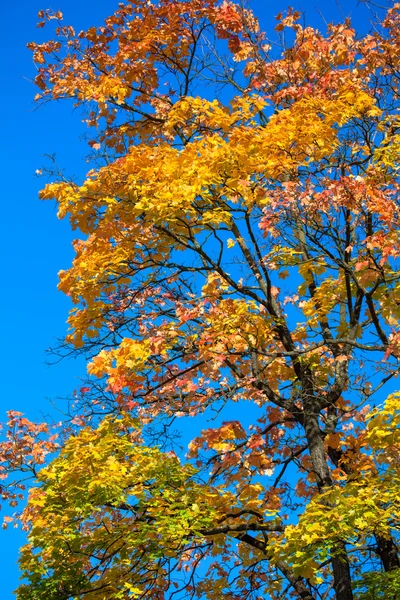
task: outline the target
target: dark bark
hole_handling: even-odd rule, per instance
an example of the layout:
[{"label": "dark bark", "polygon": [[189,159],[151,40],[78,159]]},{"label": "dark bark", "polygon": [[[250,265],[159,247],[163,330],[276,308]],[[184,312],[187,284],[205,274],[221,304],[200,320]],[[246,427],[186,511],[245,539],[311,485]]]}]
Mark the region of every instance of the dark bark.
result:
[{"label": "dark bark", "polygon": [[375,537],[377,544],[377,552],[381,559],[383,564],[384,569],[388,572],[400,568],[400,562],[397,548],[392,538],[391,537],[387,538],[377,534]]},{"label": "dark bark", "polygon": [[[327,462],[323,439],[319,423],[319,412],[320,408],[319,403],[313,392],[313,389],[310,372],[303,370],[303,394],[304,416],[304,426],[308,444],[314,473],[319,491],[324,492],[332,486],[332,481],[329,467]],[[336,600],[353,600],[351,576],[350,567],[344,542],[339,540],[333,550],[333,555],[331,561],[333,576],[333,585],[336,596]],[[328,502],[326,507],[329,508]]]},{"label": "dark bark", "polygon": [[304,416],[304,427],[311,459],[313,470],[318,488],[321,491],[331,486],[332,482],[328,465],[326,459],[323,438],[322,440],[318,419],[318,407],[315,402],[308,404]]},{"label": "dark bark", "polygon": [[335,550],[339,552],[336,556],[333,556],[331,561],[334,578],[334,588],[336,596],[336,600],[353,600],[350,568],[345,545],[342,541],[337,543]]},{"label": "dark bark", "polygon": [[[306,416],[306,432],[309,445],[311,458],[319,489],[322,492],[332,486],[332,482],[327,464],[323,442],[321,437],[317,419]],[[350,566],[347,555],[345,545],[342,541],[339,541],[333,550],[335,554],[332,558],[331,562],[334,580],[333,584],[336,595],[336,600],[353,600]]]}]

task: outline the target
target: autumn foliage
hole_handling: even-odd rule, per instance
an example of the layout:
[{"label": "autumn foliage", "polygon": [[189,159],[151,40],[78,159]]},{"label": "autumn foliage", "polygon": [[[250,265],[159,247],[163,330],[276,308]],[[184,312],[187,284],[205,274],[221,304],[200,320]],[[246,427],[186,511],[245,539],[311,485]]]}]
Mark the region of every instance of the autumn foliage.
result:
[{"label": "autumn foliage", "polygon": [[[63,24],[61,13],[42,12],[40,26],[56,27],[52,42],[29,44],[38,67],[36,102],[71,98],[89,126],[92,168],[81,183],[55,177],[42,191],[42,199],[56,199],[60,217],[69,219],[78,236],[72,268],[60,272],[60,289],[72,299],[68,336],[59,351],[87,356],[88,381],[74,396],[69,420],[56,427],[32,423],[12,412],[0,449],[4,501],[16,505],[30,486],[28,501],[10,520],[20,521],[29,536],[20,558],[23,581],[17,592],[17,599],[236,599],[371,600],[400,598],[400,392],[396,389],[400,352],[400,189],[398,156],[400,149],[400,4],[393,5],[367,35],[359,36],[348,21],[317,31],[292,11],[278,16],[274,33],[262,33],[250,8],[235,2],[208,0],[138,0],[124,3],[101,26],[78,32]],[[191,432],[190,446],[181,452],[176,430]]]}]

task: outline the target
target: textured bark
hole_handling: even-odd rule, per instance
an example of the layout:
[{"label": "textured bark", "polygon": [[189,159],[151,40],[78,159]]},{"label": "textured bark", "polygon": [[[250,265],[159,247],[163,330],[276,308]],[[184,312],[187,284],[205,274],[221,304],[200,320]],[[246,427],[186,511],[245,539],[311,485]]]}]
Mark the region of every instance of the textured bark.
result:
[{"label": "textured bark", "polygon": [[317,485],[319,490],[321,491],[332,486],[332,481],[329,468],[326,459],[324,445],[319,425],[318,416],[319,407],[314,403],[310,403],[305,411],[304,422],[304,426],[307,439],[310,456]]},{"label": "textured bark", "polygon": [[[317,399],[313,396],[312,389],[307,377],[305,377],[306,389],[303,399],[305,409],[304,413],[304,426],[309,448],[313,469],[316,479],[318,489],[322,492],[328,489],[332,486],[332,481],[329,467],[327,462],[324,444],[319,424],[319,413],[320,407]],[[336,600],[353,600],[352,586],[350,568],[346,551],[345,544],[340,540],[332,551],[336,554],[332,557],[331,562],[334,580],[333,584],[336,596]]]},{"label": "textured bark", "polygon": [[400,562],[399,557],[398,550],[392,538],[386,538],[380,535],[376,535],[377,548],[377,552],[381,558],[385,571],[392,571],[396,569],[400,568]]},{"label": "textured bark", "polygon": [[345,544],[342,542],[338,542],[336,549],[342,553],[333,557],[331,561],[334,578],[334,588],[336,596],[336,600],[353,600],[350,568],[346,551]]},{"label": "textured bark", "polygon": [[284,573],[286,577],[289,581],[297,593],[299,597],[303,600],[315,600],[315,597],[313,596],[305,583],[303,578],[294,576],[292,573],[285,573],[283,570],[284,566],[279,563],[277,565],[279,570]]},{"label": "textured bark", "polygon": [[[336,595],[336,600],[353,600],[352,586],[350,568],[346,551],[345,544],[340,540],[334,549],[337,554],[333,556],[331,562],[334,580],[334,588]],[[311,455],[311,448],[313,448],[313,453],[311,456],[313,466],[317,479],[317,483],[320,491],[324,491],[332,485],[329,469],[326,459],[324,447],[318,426],[318,443],[315,433],[315,427],[319,425],[313,424],[309,424],[307,428],[312,435],[311,439],[307,437],[309,444]]]}]

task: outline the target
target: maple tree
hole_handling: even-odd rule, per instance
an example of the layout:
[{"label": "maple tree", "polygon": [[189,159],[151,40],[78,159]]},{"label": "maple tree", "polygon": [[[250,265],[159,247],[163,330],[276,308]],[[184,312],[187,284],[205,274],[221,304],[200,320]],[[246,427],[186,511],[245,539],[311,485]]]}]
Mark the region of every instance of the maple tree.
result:
[{"label": "maple tree", "polygon": [[[33,423],[13,411],[0,449],[4,500],[14,506],[23,499],[28,479],[30,490],[26,506],[7,521],[20,520],[29,537],[19,559],[24,580],[17,592],[18,599],[117,598],[284,598],[356,600],[400,598],[400,394],[395,388],[400,350],[399,201],[398,157],[400,146],[399,88],[400,74],[400,4],[393,5],[369,35],[358,36],[349,21],[328,26],[325,33],[301,24],[300,15],[291,10],[277,18],[275,38],[262,33],[250,8],[235,2],[208,0],[139,0],[121,4],[102,26],[77,33],[56,13],[42,11],[40,25],[56,23],[54,40],[30,44],[37,66],[38,103],[67,98],[82,107],[91,135],[93,168],[81,184],[62,177],[44,187],[42,199],[57,199],[60,218],[67,218],[82,237],[74,242],[75,256],[71,269],[60,272],[60,287],[73,301],[64,351],[88,356],[88,382],[74,397],[70,421],[55,428]],[[188,417],[199,430],[184,456],[173,443],[174,429]]]}]

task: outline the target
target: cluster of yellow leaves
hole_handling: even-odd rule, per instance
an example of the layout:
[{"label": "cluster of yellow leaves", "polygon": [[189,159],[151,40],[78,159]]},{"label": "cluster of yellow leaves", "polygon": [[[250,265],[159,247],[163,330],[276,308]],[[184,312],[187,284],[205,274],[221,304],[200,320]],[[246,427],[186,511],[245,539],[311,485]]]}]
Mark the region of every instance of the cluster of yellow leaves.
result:
[{"label": "cluster of yellow leaves", "polygon": [[[42,199],[55,198],[59,204],[59,217],[70,214],[73,226],[89,233],[96,222],[96,211],[100,206],[106,209],[105,218],[109,217],[123,200],[128,201],[135,214],[150,213],[152,222],[174,221],[174,217],[192,213],[196,197],[201,196],[211,211],[214,207],[210,195],[210,186],[217,186],[221,189],[213,197],[217,199],[226,192],[225,180],[244,180],[261,171],[267,177],[277,178],[303,164],[331,155],[337,145],[337,129],[351,119],[372,110],[375,101],[367,93],[360,90],[344,89],[334,101],[310,97],[299,100],[291,109],[282,110],[271,116],[266,126],[234,125],[238,118],[235,112],[231,115],[218,106],[224,118],[215,117],[211,124],[214,130],[229,128],[228,139],[216,132],[204,139],[191,142],[180,151],[167,144],[160,144],[155,147],[132,147],[126,157],[120,159],[95,174],[79,187],[63,183],[48,185],[42,193]],[[199,99],[184,99],[174,109],[178,115],[188,105],[206,102]],[[256,105],[257,110],[261,110],[263,100],[251,98],[249,106]]]},{"label": "cluster of yellow leaves", "polygon": [[137,341],[132,339],[124,338],[117,349],[107,350],[103,350],[95,356],[88,365],[88,373],[95,376],[100,377],[107,373],[109,383],[112,388],[115,381],[115,374],[122,370],[128,373],[132,371],[135,373],[141,369],[151,354],[149,340],[143,340]]},{"label": "cluster of yellow leaves", "polygon": [[[237,108],[231,113],[218,105],[207,111],[213,133],[188,143],[181,151],[165,143],[154,146],[132,146],[126,156],[92,174],[81,186],[64,183],[49,184],[42,193],[42,198],[57,198],[60,218],[69,215],[73,227],[89,235],[88,239],[75,244],[77,254],[72,269],[61,273],[61,289],[71,296],[74,302],[85,301],[87,307],[75,312],[70,318],[71,327],[76,331],[76,343],[81,344],[84,335],[93,336],[100,327],[105,311],[98,298],[115,290],[117,277],[119,287],[129,281],[130,263],[144,261],[144,250],[152,249],[154,259],[168,256],[172,240],[176,249],[186,249],[185,236],[190,229],[191,235],[213,228],[231,230],[232,213],[227,202],[241,200],[244,205],[265,204],[264,193],[256,193],[252,180],[259,178],[281,178],[301,165],[330,156],[336,149],[338,128],[352,118],[371,110],[374,105],[373,99],[363,91],[344,88],[334,101],[308,97],[300,100],[291,108],[271,116],[266,126],[234,124],[240,119],[246,120],[263,106],[263,101],[255,97],[236,102]],[[199,105],[203,111],[205,101],[187,98],[177,105],[175,116],[188,110],[193,114]],[[172,116],[173,127],[178,123]],[[217,134],[219,128],[226,131]]]},{"label": "cluster of yellow leaves", "polygon": [[[123,590],[129,590],[133,597],[155,589],[162,593],[168,586],[166,575],[167,563],[159,562],[160,557],[179,561],[186,545],[202,544],[209,529],[218,549],[223,538],[212,530],[219,523],[235,525],[235,514],[248,513],[251,520],[253,511],[262,507],[261,495],[263,488],[260,484],[247,486],[238,498],[221,488],[217,490],[196,481],[195,470],[189,465],[182,465],[176,455],[142,445],[136,420],[125,414],[117,418],[106,418],[97,429],[86,427],[66,442],[59,456],[39,472],[38,487],[31,490],[23,521],[30,530],[27,545],[22,548],[20,563],[27,581],[18,589],[18,598],[56,599],[63,592],[77,597],[84,593],[101,600],[123,597]],[[147,574],[154,570],[155,577],[149,582]],[[264,516],[270,517],[274,514],[267,511]]]},{"label": "cluster of yellow leaves", "polygon": [[[182,466],[174,454],[166,454],[157,449],[142,446],[135,422],[125,415],[122,419],[105,419],[97,429],[87,428],[68,440],[58,458],[39,473],[39,487],[31,491],[24,517],[25,524],[31,527],[28,544],[23,548],[20,562],[29,582],[19,588],[18,598],[31,598],[34,592],[37,598],[50,599],[67,592],[74,596],[90,592],[93,598],[117,598],[124,586],[135,595],[143,593],[146,588],[146,576],[141,569],[156,569],[160,553],[175,556],[186,539],[202,528],[212,525],[218,510],[218,503],[224,505],[216,493],[195,482],[193,467]],[[162,568],[153,584],[162,590],[165,573]],[[137,562],[138,569],[130,568]]]},{"label": "cluster of yellow leaves", "polygon": [[398,114],[395,114],[386,119],[383,119],[379,125],[379,129],[383,138],[381,143],[374,153],[374,159],[378,166],[378,167],[383,168],[388,172],[395,174],[399,169],[400,143],[400,135],[398,132],[400,124],[400,118]]},{"label": "cluster of yellow leaves", "polygon": [[237,96],[230,102],[229,106],[225,106],[217,100],[209,101],[203,98],[186,96],[175,103],[169,111],[163,128],[166,134],[173,138],[177,136],[177,131],[181,131],[188,140],[194,135],[198,137],[219,131],[221,135],[228,135],[234,126],[256,126],[258,115],[268,106],[264,98],[254,94],[246,96]]},{"label": "cluster of yellow leaves", "polygon": [[390,395],[382,406],[375,409],[369,414],[367,439],[369,444],[374,451],[378,453],[379,461],[386,461],[393,462],[397,469],[399,466],[396,462],[396,458],[399,458],[400,444],[400,393],[397,392]]},{"label": "cluster of yellow leaves", "polygon": [[[323,320],[340,301],[342,294],[341,288],[344,282],[327,276],[318,287],[313,296],[310,300],[300,302],[300,306],[305,316],[308,317],[308,322],[310,326],[315,326],[319,320]],[[299,268],[299,273],[303,274],[307,277],[308,273],[315,275],[318,270],[318,264],[314,269],[314,265],[305,264]],[[302,292],[300,287],[299,292]]]}]

